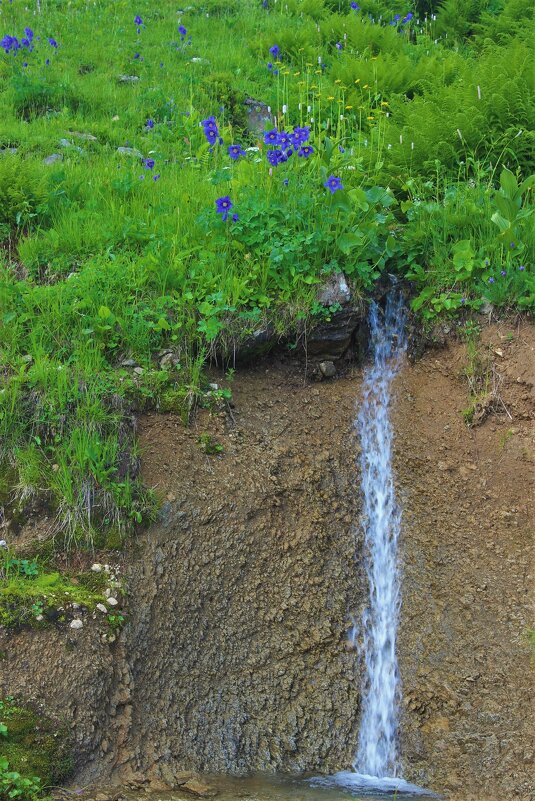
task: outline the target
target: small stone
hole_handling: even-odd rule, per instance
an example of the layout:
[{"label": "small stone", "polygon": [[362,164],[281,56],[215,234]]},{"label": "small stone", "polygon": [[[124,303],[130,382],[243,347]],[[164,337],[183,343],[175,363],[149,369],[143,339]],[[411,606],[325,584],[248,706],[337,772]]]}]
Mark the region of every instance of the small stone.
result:
[{"label": "small stone", "polygon": [[134,367],[138,366],[136,361],[132,359],[126,359],[121,362],[121,366],[126,367]]},{"label": "small stone", "polygon": [[219,389],[219,385],[216,383],[210,383],[209,386],[210,389],[214,391],[216,391]]},{"label": "small stone", "polygon": [[107,608],[104,604],[100,603],[99,602],[96,606],[96,609],[105,614],[107,613]]},{"label": "small stone", "polygon": [[75,131],[76,132],[69,132],[70,135],[79,139],[86,141],[90,141],[94,142],[99,141],[96,139],[98,138],[93,135],[89,133],[83,133]]},{"label": "small stone", "polygon": [[63,161],[63,155],[55,153],[48,156],[43,159],[43,164],[46,165],[52,165],[57,163]]},{"label": "small stone", "polygon": [[94,563],[91,568],[91,571],[94,572],[101,572],[102,570],[102,565],[99,563]]},{"label": "small stone", "polygon": [[144,157],[141,152],[135,148],[129,147],[119,146],[116,152],[125,155],[133,156],[133,157],[141,159]]},{"label": "small stone", "polygon": [[118,601],[117,599],[111,596],[109,597],[108,598],[108,604],[113,607],[117,606],[119,602]]},{"label": "small stone", "polygon": [[134,368],[133,372],[137,375],[142,375],[144,374],[144,370],[143,368],[138,366],[139,367]]},{"label": "small stone", "polygon": [[71,147],[72,145],[72,143],[67,139],[63,138],[59,140],[59,145],[62,147]]},{"label": "small stone", "polygon": [[134,83],[140,80],[140,77],[136,75],[120,75],[117,80],[121,83]]},{"label": "small stone", "polygon": [[351,293],[345,275],[341,272],[337,272],[332,274],[319,290],[318,295],[318,301],[323,305],[328,307],[337,304],[344,305],[350,302],[351,298]]},{"label": "small stone", "polygon": [[324,361],[319,364],[319,369],[323,376],[327,378],[331,378],[335,376],[337,372],[335,364],[331,361]]},{"label": "small stone", "polygon": [[44,616],[41,614],[40,614],[36,616],[36,621],[41,622],[44,620]]},{"label": "small stone", "polygon": [[500,348],[496,348],[494,351],[495,354],[501,357],[503,357],[504,354],[502,349]]},{"label": "small stone", "polygon": [[83,624],[82,620],[78,619],[73,619],[70,624],[70,628],[73,629],[78,630],[83,628]]}]

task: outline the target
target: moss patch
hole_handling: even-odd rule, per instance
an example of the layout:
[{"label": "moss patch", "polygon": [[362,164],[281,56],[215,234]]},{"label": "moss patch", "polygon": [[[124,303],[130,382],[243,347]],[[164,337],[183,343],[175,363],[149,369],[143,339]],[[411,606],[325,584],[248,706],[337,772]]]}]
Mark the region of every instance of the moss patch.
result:
[{"label": "moss patch", "polygon": [[16,771],[24,777],[39,777],[43,788],[54,786],[65,780],[73,768],[73,762],[67,726],[58,724],[30,707],[17,703],[13,698],[0,699],[0,722],[7,727],[7,737],[2,737],[0,742],[2,757],[8,760],[10,771]]},{"label": "moss patch", "polygon": [[74,616],[73,603],[90,610],[94,609],[98,603],[104,603],[106,599],[99,585],[102,580],[81,574],[77,577],[69,577],[56,572],[48,572],[33,578],[15,575],[0,580],[0,625],[11,627],[26,625],[41,627],[51,623],[66,622]]}]

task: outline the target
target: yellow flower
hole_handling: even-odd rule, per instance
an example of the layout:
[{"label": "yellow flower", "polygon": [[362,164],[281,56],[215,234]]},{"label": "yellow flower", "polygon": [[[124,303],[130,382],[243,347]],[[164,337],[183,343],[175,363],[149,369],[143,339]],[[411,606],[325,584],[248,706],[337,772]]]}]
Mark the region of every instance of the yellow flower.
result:
[{"label": "yellow flower", "polygon": [[327,100],[332,101],[335,99],[334,96],[329,96],[328,95]]},{"label": "yellow flower", "polygon": [[355,81],[355,85],[356,84],[360,83],[360,79],[356,79]]},{"label": "yellow flower", "polygon": [[367,84],[364,84],[363,88],[365,89],[369,88],[369,84],[365,83]]},{"label": "yellow flower", "polygon": [[336,79],[335,82],[337,84],[341,83],[341,79]]},{"label": "yellow flower", "polygon": [[350,110],[354,108],[353,107],[352,105],[346,105],[345,108],[346,110]]},{"label": "yellow flower", "polygon": [[374,120],[374,117],[373,116],[369,116],[368,115],[367,120],[372,121]]},{"label": "yellow flower", "polygon": [[300,71],[296,71],[298,72],[294,72],[294,76],[299,76],[301,74]]},{"label": "yellow flower", "polygon": [[381,101],[381,106],[388,106],[389,104],[389,103],[385,101]]}]

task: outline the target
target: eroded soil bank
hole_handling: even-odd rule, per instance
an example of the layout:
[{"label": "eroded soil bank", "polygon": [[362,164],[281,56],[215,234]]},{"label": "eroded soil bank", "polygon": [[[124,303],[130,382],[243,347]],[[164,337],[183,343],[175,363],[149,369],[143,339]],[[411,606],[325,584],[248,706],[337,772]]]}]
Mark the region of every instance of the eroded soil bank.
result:
[{"label": "eroded soil bank", "polygon": [[[3,639],[3,688],[33,695],[74,720],[81,779],[142,776],[171,783],[184,768],[208,772],[281,771],[333,771],[349,767],[357,741],[361,667],[346,642],[352,614],[359,614],[367,596],[363,572],[357,444],[352,425],[360,392],[361,372],[356,368],[336,380],[309,382],[298,363],[272,361],[240,373],[235,379],[233,416],[201,412],[190,430],[173,416],[150,414],[140,421],[144,478],[165,500],[160,521],[129,555],[128,625],[114,645],[97,642],[89,622],[81,632],[23,633]],[[403,593],[399,646],[403,694],[401,742],[405,777],[461,801],[527,801],[533,793],[533,664],[527,632],[533,625],[533,541],[535,336],[533,326],[487,328],[486,333],[500,381],[498,410],[476,428],[468,430],[461,413],[468,404],[465,345],[455,341],[406,367],[397,379],[394,406],[396,484],[403,511],[401,550]],[[224,447],[221,455],[207,455],[198,440],[203,433]]]}]

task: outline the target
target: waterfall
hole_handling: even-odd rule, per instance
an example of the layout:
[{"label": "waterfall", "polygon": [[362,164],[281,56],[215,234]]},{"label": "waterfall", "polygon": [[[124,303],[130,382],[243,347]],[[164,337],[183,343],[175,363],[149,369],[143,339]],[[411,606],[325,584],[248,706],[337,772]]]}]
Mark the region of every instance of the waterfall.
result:
[{"label": "waterfall", "polygon": [[397,563],[397,548],[401,516],[396,502],[392,468],[392,431],[389,414],[391,384],[399,368],[406,347],[404,303],[400,293],[390,292],[387,298],[384,314],[374,302],[370,310],[370,323],[373,363],[365,370],[363,396],[355,423],[361,443],[360,465],[364,506],[363,511],[366,556],[365,565],[369,588],[369,598],[360,626],[354,626],[351,637],[354,643],[361,633],[365,670],[358,750],[353,767],[358,773],[379,778],[395,777],[398,771],[397,756],[397,715],[399,684],[396,644],[400,599],[399,574]]},{"label": "waterfall", "polygon": [[313,784],[326,786],[339,785],[373,798],[382,798],[393,791],[400,800],[421,796],[436,798],[433,794],[398,777],[397,738],[399,693],[399,676],[396,651],[396,642],[400,603],[400,587],[397,548],[402,515],[396,501],[392,467],[392,429],[389,418],[391,384],[401,365],[406,348],[405,325],[405,310],[402,294],[393,290],[387,296],[384,311],[373,301],[370,308],[370,327],[373,362],[364,372],[363,395],[354,425],[361,442],[360,462],[363,502],[363,525],[365,544],[365,565],[368,582],[368,601],[360,622],[353,626],[350,636],[352,644],[360,648],[365,666],[358,748],[351,771],[342,771],[330,777],[314,777]]}]

